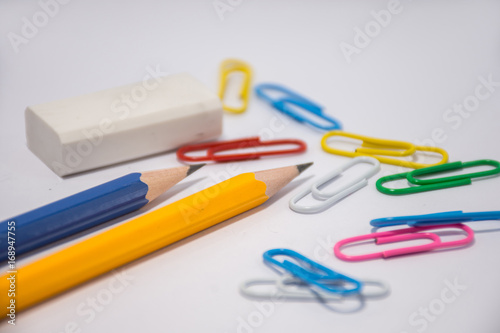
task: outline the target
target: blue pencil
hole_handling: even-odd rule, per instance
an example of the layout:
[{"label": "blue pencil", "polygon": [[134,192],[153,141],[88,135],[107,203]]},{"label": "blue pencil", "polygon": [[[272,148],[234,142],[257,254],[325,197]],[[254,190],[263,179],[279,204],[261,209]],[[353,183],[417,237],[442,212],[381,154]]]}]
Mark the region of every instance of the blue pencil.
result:
[{"label": "blue pencil", "polygon": [[169,169],[151,171],[140,173],[132,173],[73,195],[39,208],[0,222],[0,262],[8,259],[8,248],[14,244],[16,256],[33,250],[133,211],[139,209],[156,198],[177,183],[203,166],[205,164],[197,164]]}]

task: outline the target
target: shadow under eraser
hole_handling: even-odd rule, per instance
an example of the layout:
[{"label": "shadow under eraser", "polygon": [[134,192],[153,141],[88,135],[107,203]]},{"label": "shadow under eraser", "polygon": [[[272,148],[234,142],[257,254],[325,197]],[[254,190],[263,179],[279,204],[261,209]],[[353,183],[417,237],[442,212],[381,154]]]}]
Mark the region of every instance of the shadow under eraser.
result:
[{"label": "shadow under eraser", "polygon": [[27,144],[30,150],[58,175],[63,176],[72,174],[174,149],[186,144],[216,138],[222,134],[222,105],[218,96],[195,78],[185,72],[162,77],[151,78],[146,81],[84,95],[27,107],[25,114]]}]

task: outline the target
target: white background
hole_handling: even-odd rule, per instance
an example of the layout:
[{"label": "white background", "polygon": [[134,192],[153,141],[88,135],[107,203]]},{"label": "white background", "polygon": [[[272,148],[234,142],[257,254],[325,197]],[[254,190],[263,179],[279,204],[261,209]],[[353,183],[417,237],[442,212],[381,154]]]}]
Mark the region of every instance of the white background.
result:
[{"label": "white background", "polygon": [[[496,1],[400,1],[402,10],[348,63],[340,48],[342,41],[353,45],[356,27],[363,29],[373,18],[371,11],[387,10],[388,1],[233,1],[232,9],[219,16],[211,0],[185,1],[70,1],[15,53],[7,34],[21,34],[23,22],[42,10],[37,1],[2,0],[0,7],[0,199],[2,220],[133,171],[149,170],[179,165],[173,152],[60,179],[26,148],[23,113],[26,106],[141,81],[148,68],[159,66],[165,73],[189,72],[212,88],[217,89],[219,63],[230,56],[248,61],[254,68],[254,83],[277,81],[325,106],[327,113],[341,120],[346,131],[377,137],[419,142],[430,139],[437,128],[443,132],[438,145],[449,151],[451,160],[499,159],[500,86],[460,123],[445,121],[446,110],[474,95],[480,77],[500,82],[500,3]],[[114,273],[110,273],[18,315],[15,327],[0,322],[2,332],[304,332],[500,332],[500,278],[498,226],[495,222],[470,224],[476,230],[489,230],[476,234],[475,245],[464,249],[355,263],[342,262],[333,256],[331,246],[340,239],[370,232],[369,220],[379,217],[418,214],[454,210],[475,211],[498,210],[500,178],[476,181],[470,186],[393,198],[377,192],[373,183],[380,176],[401,170],[384,164],[381,173],[371,179],[369,185],[319,215],[300,215],[289,210],[288,201],[299,189],[349,159],[324,153],[319,145],[321,134],[285,118],[253,95],[248,111],[242,115],[224,115],[224,139],[238,138],[272,132],[274,138],[299,137],[310,145],[305,155],[265,159],[233,165],[208,165],[158,199],[150,208],[162,206],[202,189],[236,166],[236,173],[314,161],[315,165],[260,207],[119,269],[134,280],[93,316],[77,314],[78,306],[89,311],[88,300],[105,294]],[[362,310],[347,314],[332,311],[318,304],[284,303],[260,305],[239,295],[238,284],[251,277],[273,278],[277,275],[261,262],[262,252],[279,246],[293,249],[349,276],[384,280],[391,285],[392,295],[382,300],[369,301]],[[440,309],[442,293],[450,297],[446,281],[466,286],[451,303]],[[437,315],[426,321],[417,311],[432,306]],[[84,234],[88,236],[110,227],[110,223]],[[60,248],[68,243],[46,249],[40,256]],[[145,210],[120,219],[121,223],[136,216]],[[20,264],[30,261],[33,257],[21,259]]]}]

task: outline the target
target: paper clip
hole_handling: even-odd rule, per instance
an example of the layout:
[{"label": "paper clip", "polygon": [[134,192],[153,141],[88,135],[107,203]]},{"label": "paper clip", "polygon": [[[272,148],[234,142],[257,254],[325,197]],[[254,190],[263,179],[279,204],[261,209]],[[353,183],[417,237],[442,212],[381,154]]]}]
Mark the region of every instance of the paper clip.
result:
[{"label": "paper clip", "polygon": [[496,220],[500,220],[500,211],[475,212],[465,213],[462,211],[448,211],[450,212],[445,212],[429,214],[406,216],[390,217],[374,219],[369,223],[375,227],[382,227],[400,225],[405,224],[416,227],[434,225],[441,225],[461,223],[477,221]]},{"label": "paper clip", "polygon": [[[303,301],[318,301],[322,302],[341,301],[349,297],[378,298],[386,296],[390,292],[390,288],[384,281],[362,280],[362,289],[359,294],[345,295],[310,289],[308,284],[290,274],[285,274],[277,279],[253,279],[245,281],[240,285],[240,292],[245,296],[258,299],[286,300]],[[267,287],[263,290],[254,287],[260,285]],[[370,291],[367,287],[376,288]],[[268,287],[274,287],[272,290]]]},{"label": "paper clip", "polygon": [[[213,161],[218,162],[237,161],[253,159],[257,159],[263,156],[280,155],[287,154],[300,153],[305,151],[307,147],[306,143],[300,140],[292,139],[286,139],[265,141],[261,141],[259,137],[253,137],[236,140],[204,143],[191,145],[187,145],[178,149],[176,154],[178,159],[182,161],[192,162],[203,161]],[[274,146],[276,145],[296,145],[296,148],[270,151],[256,152],[236,154],[215,154],[222,151],[250,148],[265,146]],[[202,150],[206,150],[206,155],[202,156],[187,156],[186,153]]]},{"label": "paper clip", "polygon": [[[442,164],[448,162],[448,154],[444,149],[436,147],[416,146],[407,142],[383,139],[372,138],[355,134],[335,130],[327,133],[322,137],[321,144],[324,151],[334,154],[348,157],[369,156],[377,159],[382,163],[395,165],[410,168],[418,169],[430,166]],[[383,156],[396,156],[400,157],[411,156],[418,151],[425,151],[434,152],[442,155],[441,161],[433,164],[426,164],[403,160],[385,157]],[[327,144],[328,139],[334,136],[339,136],[363,141],[361,147],[353,151],[349,151],[333,148]]]},{"label": "paper clip", "polygon": [[[435,226],[413,227],[383,232],[379,232],[365,235],[348,238],[337,242],[334,247],[334,254],[340,259],[347,261],[357,261],[377,259],[422,252],[430,251],[438,249],[464,246],[472,242],[474,238],[474,233],[472,229],[465,225],[459,224],[452,224],[444,226],[441,225]],[[421,239],[427,239],[432,241],[431,243],[403,248],[393,249],[375,253],[360,255],[347,255],[341,252],[341,248],[346,245],[368,240],[373,238],[376,244],[384,244]],[[442,242],[438,234],[421,231],[433,230],[442,228],[455,228],[463,230],[467,235],[466,237],[458,240],[446,242]]]},{"label": "paper clip", "polygon": [[[295,93],[284,87],[276,84],[260,84],[255,87],[255,91],[258,96],[268,102],[279,111],[289,116],[299,122],[307,124],[321,130],[326,130],[341,129],[341,124],[335,119],[323,113],[323,107],[322,107],[308,99]],[[324,125],[310,119],[294,111],[289,105],[293,105],[307,111],[330,124],[328,125]],[[285,94],[283,98],[274,99],[264,92],[266,90],[274,90]]]},{"label": "paper clip", "polygon": [[[425,168],[408,172],[391,175],[382,177],[376,181],[376,188],[382,193],[390,195],[401,195],[441,189],[472,184],[472,178],[491,176],[496,175],[500,173],[500,163],[494,160],[483,159],[485,160],[479,160],[467,162],[461,162],[459,161]],[[483,165],[489,165],[495,167],[494,169],[472,173],[460,175],[439,178],[425,179],[419,179],[415,177],[419,176],[440,173],[447,171],[458,170],[465,168]],[[418,186],[412,186],[405,188],[389,188],[382,186],[387,182],[406,178],[409,183]]]},{"label": "paper clip", "polygon": [[[358,293],[361,288],[362,284],[358,281],[347,276],[333,271],[292,250],[286,249],[273,249],[266,251],[263,255],[264,261],[281,268],[290,273],[294,276],[309,284],[316,286],[326,291],[341,294]],[[299,263],[299,265],[287,260],[279,261],[274,258],[274,256],[284,256],[289,257]],[[346,288],[346,286],[353,286],[350,288]]]},{"label": "paper clip", "polygon": [[[259,279],[247,280],[239,287],[242,294],[249,297],[258,298],[286,299],[291,300],[338,301],[352,296],[369,297],[381,297],[389,294],[389,288],[387,284],[377,281],[359,281],[333,271],[328,268],[317,263],[294,251],[287,249],[275,249],[265,252],[263,256],[265,263],[279,267],[284,271],[282,276],[279,280],[267,279]],[[275,286],[273,290],[266,288],[263,292],[253,287],[259,285]],[[299,264],[287,260],[279,261],[274,258],[276,256],[286,256]],[[379,289],[371,292],[365,289],[366,286],[373,286]]]},{"label": "paper clip", "polygon": [[[227,59],[221,63],[220,70],[219,96],[223,104],[223,109],[230,112],[235,113],[243,113],[247,109],[249,101],[250,93],[250,88],[252,75],[252,71],[250,65],[242,61],[235,59]],[[242,101],[242,105],[239,107],[232,107],[224,104],[224,97],[225,91],[227,87],[228,76],[237,71],[244,73],[244,80],[241,87],[240,93],[240,97]]]},{"label": "paper clip", "polygon": [[[349,162],[327,174],[311,185],[311,187],[305,189],[293,197],[289,202],[289,207],[296,212],[301,213],[317,213],[326,209],[347,196],[365,186],[368,184],[368,179],[377,173],[380,169],[380,162],[374,158],[363,156],[355,158]],[[367,163],[372,165],[373,167],[360,175],[347,184],[333,191],[329,192],[322,191],[318,188],[320,187],[338,176],[343,172],[355,165],[360,163]],[[323,200],[318,203],[313,205],[299,205],[297,202],[309,194],[310,192],[315,199]]]}]

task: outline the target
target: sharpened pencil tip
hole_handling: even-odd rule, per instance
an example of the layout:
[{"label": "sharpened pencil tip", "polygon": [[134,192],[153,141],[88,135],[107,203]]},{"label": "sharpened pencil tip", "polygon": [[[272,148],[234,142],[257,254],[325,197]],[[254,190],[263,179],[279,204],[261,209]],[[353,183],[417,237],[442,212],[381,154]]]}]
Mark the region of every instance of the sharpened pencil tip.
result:
[{"label": "sharpened pencil tip", "polygon": [[309,162],[311,163],[307,163],[301,164],[296,166],[298,170],[299,174],[301,174],[301,173],[312,165],[313,165],[313,162]]},{"label": "sharpened pencil tip", "polygon": [[202,167],[206,165],[205,163],[200,163],[202,164],[195,164],[190,166],[187,172],[186,177],[193,173]]}]

